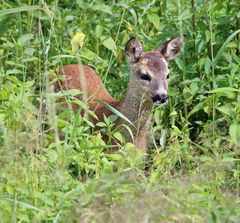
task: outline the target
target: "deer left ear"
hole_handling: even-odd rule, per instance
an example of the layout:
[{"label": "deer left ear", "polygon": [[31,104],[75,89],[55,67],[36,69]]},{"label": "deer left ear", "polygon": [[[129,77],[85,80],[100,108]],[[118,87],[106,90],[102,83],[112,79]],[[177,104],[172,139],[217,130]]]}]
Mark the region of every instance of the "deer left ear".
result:
[{"label": "deer left ear", "polygon": [[143,52],[143,47],[141,43],[136,37],[132,37],[127,43],[125,49],[125,54],[129,62],[132,63],[137,62],[141,56]]},{"label": "deer left ear", "polygon": [[161,53],[167,60],[171,60],[178,56],[179,55],[184,44],[184,37],[182,36],[180,36],[176,38],[168,41],[166,42],[160,47],[157,50],[161,52]]}]

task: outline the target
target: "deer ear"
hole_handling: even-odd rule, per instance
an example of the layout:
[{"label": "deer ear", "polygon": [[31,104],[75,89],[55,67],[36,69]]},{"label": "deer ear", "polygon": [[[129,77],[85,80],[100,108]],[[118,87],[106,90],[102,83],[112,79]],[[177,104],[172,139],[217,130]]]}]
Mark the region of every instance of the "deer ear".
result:
[{"label": "deer ear", "polygon": [[125,52],[126,56],[130,63],[131,62],[137,62],[141,56],[143,51],[143,47],[141,43],[136,37],[132,37],[127,43],[125,48]]},{"label": "deer ear", "polygon": [[161,52],[161,53],[167,60],[171,60],[173,59],[180,54],[182,48],[184,44],[184,37],[182,36],[180,36],[176,38],[168,41],[166,42],[160,47],[157,50]]}]

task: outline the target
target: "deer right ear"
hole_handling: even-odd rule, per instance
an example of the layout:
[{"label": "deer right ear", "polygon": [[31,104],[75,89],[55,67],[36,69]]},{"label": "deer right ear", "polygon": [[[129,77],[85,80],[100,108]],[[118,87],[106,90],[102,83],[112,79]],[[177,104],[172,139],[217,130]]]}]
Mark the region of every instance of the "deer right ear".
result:
[{"label": "deer right ear", "polygon": [[166,42],[160,47],[157,50],[161,52],[164,57],[168,60],[172,60],[173,59],[180,54],[182,48],[184,44],[184,36],[180,36],[176,38]]},{"label": "deer right ear", "polygon": [[132,37],[127,43],[125,49],[125,54],[129,62],[137,62],[141,56],[143,51],[143,47],[139,40],[135,37]]}]

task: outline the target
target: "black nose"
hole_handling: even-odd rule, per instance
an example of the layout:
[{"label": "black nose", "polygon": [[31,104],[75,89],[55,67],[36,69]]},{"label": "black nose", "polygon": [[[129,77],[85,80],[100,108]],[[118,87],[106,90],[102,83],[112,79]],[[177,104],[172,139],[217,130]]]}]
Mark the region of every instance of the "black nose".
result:
[{"label": "black nose", "polygon": [[153,102],[156,103],[165,103],[168,99],[168,95],[164,94],[158,94],[153,97],[152,98]]}]

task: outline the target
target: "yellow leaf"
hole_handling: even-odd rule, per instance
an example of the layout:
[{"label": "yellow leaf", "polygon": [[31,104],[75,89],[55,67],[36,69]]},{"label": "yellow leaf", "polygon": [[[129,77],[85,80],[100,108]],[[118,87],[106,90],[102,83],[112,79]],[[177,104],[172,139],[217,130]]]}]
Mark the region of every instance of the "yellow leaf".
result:
[{"label": "yellow leaf", "polygon": [[85,34],[81,32],[77,32],[74,36],[71,41],[72,49],[75,53],[76,52],[80,49],[78,48],[81,48],[84,42],[85,36]]}]

